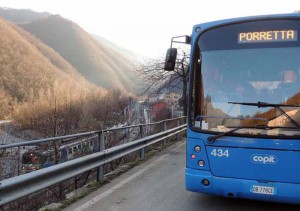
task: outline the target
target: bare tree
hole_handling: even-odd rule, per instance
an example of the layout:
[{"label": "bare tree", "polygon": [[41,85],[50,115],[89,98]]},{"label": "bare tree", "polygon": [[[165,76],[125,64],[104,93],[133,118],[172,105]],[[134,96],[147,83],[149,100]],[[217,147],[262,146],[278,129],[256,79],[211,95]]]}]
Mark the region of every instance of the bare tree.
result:
[{"label": "bare tree", "polygon": [[0,87],[0,119],[5,119],[10,118],[11,113],[13,109],[14,103],[12,97],[10,96]]},{"label": "bare tree", "polygon": [[[17,175],[19,171],[19,159],[18,155],[20,152],[18,151],[17,153],[16,148],[8,150],[4,149],[0,150],[0,180],[1,180],[5,178],[12,177]],[[4,145],[15,142],[15,137],[11,134],[13,134],[15,129],[10,121],[0,121],[0,145]]]},{"label": "bare tree", "polygon": [[164,71],[164,63],[165,59],[163,56],[157,59],[151,59],[141,65],[138,71],[139,76],[143,78],[146,83],[145,88],[141,94],[150,93],[156,92],[157,93],[164,89],[178,88],[182,88],[182,103],[184,115],[188,114],[187,113],[187,88],[189,72],[189,49],[178,49],[178,54],[174,71]]}]

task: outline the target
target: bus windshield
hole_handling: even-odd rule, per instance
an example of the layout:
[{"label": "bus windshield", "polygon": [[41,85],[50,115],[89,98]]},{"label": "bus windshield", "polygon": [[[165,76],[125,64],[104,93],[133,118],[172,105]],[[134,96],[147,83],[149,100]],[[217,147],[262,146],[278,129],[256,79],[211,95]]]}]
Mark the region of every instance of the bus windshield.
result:
[{"label": "bus windshield", "polygon": [[[287,26],[285,21],[274,22],[273,27],[286,27],[291,30],[272,31],[268,26],[268,22],[263,21],[258,24],[252,23],[236,24],[218,28],[204,33],[200,36],[193,60],[192,95],[191,101],[192,108],[190,112],[193,129],[210,132],[225,132],[240,127],[235,133],[253,136],[285,136],[299,138],[300,132],[299,128],[300,122],[300,52],[297,23],[292,21]],[[282,108],[269,106],[258,106],[263,104],[284,105]],[[268,30],[263,31],[264,27]]]}]

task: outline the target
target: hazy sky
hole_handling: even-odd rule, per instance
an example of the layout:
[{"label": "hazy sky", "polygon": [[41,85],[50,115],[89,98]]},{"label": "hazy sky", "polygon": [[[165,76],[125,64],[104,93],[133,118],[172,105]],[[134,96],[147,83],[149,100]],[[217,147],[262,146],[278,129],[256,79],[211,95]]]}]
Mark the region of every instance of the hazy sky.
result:
[{"label": "hazy sky", "polygon": [[182,1],[174,0],[86,0],[82,1],[74,0],[0,0],[0,7],[7,7],[21,9],[30,9],[41,12],[46,11],[55,14],[59,14],[75,22],[87,31],[101,36],[124,48],[132,50],[145,55],[154,56],[164,54],[166,50],[169,46],[171,37],[181,35],[190,34],[193,25],[204,22],[227,18],[254,15],[285,13],[289,13],[300,9],[300,0],[253,0],[249,1],[237,0],[180,0]]}]

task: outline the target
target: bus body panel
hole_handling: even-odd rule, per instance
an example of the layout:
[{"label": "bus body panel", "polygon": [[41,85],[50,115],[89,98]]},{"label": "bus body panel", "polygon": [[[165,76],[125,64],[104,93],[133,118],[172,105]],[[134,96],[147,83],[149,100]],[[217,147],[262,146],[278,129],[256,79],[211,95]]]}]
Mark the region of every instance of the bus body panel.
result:
[{"label": "bus body panel", "polygon": [[[241,179],[233,178],[217,177],[212,175],[209,171],[198,170],[187,168],[185,172],[186,180],[186,189],[190,191],[222,196],[226,197],[243,198],[266,201],[288,203],[292,203],[299,204],[300,187],[300,183],[291,183],[269,182],[261,182],[254,180]],[[258,193],[253,193],[251,190],[253,186],[268,187],[273,187],[277,192],[273,195],[264,194]],[[207,179],[211,182],[209,186],[205,186],[200,182],[205,179]]]},{"label": "bus body panel", "polygon": [[[206,170],[211,170],[211,173],[215,176],[221,176],[231,178],[239,178],[252,179],[266,181],[275,181],[293,183],[300,183],[300,173],[299,169],[300,157],[300,151],[295,149],[291,150],[282,150],[267,148],[258,148],[258,146],[250,148],[243,140],[244,147],[236,147],[234,143],[239,142],[237,137],[227,137],[227,142],[229,142],[230,147],[221,145],[217,143],[214,145],[206,145],[202,139],[188,138],[187,143],[187,168]],[[201,146],[201,152],[195,152],[195,146]],[[204,161],[205,165],[200,167],[198,163],[200,160]],[[269,146],[276,145],[277,142],[269,141]],[[287,140],[282,140],[282,142],[290,142]],[[251,143],[251,139],[247,141]],[[194,156],[192,160],[192,155]]]},{"label": "bus body panel", "polygon": [[[213,144],[209,144],[202,138],[193,138],[187,137],[187,144],[186,185],[186,189],[191,191],[231,197],[227,194],[233,193],[235,197],[277,202],[294,203],[299,203],[300,181],[300,172],[299,168],[300,158],[300,151],[292,148],[294,144],[298,147],[299,140],[281,140],[263,139],[257,140],[248,138],[248,142],[238,137],[225,137],[217,141]],[[267,186],[274,186],[275,183],[277,188],[276,197],[262,194],[257,194],[251,193],[250,189],[252,185]],[[210,187],[206,187],[200,182],[204,179],[209,179],[211,183]],[[266,141],[267,143],[263,144],[263,148],[258,149],[258,145],[255,141]],[[203,137],[204,134],[196,133],[188,129],[188,133]],[[194,150],[196,146],[201,146],[201,152],[197,154]],[[282,142],[281,146],[285,146],[285,149],[278,150],[278,142]],[[198,164],[198,160],[203,160],[205,164],[202,168]],[[195,159],[191,159],[191,155],[195,155]],[[266,157],[265,159],[260,157]]]},{"label": "bus body panel", "polygon": [[240,148],[226,147],[220,147],[208,146],[207,149],[211,171],[212,175],[219,176],[230,178],[238,178],[251,179],[261,181],[274,181],[292,183],[300,183],[300,172],[298,168],[300,161],[300,151],[281,151],[277,150],[255,149]]},{"label": "bus body panel", "polygon": [[[299,13],[294,13],[292,14],[279,14],[269,15],[253,16],[238,18],[227,19],[215,21],[208,22],[195,25],[194,25],[193,29],[193,33],[196,31],[195,29],[199,27],[200,27],[202,31],[214,27],[218,27],[224,25],[232,24],[242,22],[252,21],[261,20],[267,20],[286,19],[299,19],[300,16]],[[192,41],[194,41],[196,40],[194,34],[193,34],[192,35]]]},{"label": "bus body panel", "polygon": [[213,134],[205,134],[198,132],[192,131],[189,127],[187,130],[188,141],[189,140],[197,139],[197,141],[201,140],[206,144],[204,145],[217,146],[231,147],[252,148],[257,148],[258,145],[260,149],[261,148],[263,149],[286,150],[292,150],[299,151],[300,149],[300,139],[283,139],[267,138],[253,138],[255,137],[250,138],[248,137],[226,136],[218,138],[214,143],[209,143],[207,142],[207,138],[211,136]]}]

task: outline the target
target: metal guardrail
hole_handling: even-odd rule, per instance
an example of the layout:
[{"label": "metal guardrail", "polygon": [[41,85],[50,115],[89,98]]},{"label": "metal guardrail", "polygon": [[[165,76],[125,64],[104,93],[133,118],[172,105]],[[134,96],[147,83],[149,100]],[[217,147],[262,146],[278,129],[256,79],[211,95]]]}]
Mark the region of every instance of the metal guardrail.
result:
[{"label": "metal guardrail", "polygon": [[[144,137],[153,134],[153,129],[155,128],[160,130],[158,131],[167,130],[169,123],[178,123],[174,125],[178,126],[183,123],[186,117],[177,117],[179,118],[168,119],[157,122],[145,124],[141,124],[128,126],[109,128],[101,130],[75,134],[35,140],[29,141],[25,141],[17,143],[5,144],[0,145],[0,152],[6,152],[6,156],[13,155],[14,159],[10,165],[11,166],[6,172],[5,170],[5,175],[2,175],[5,180],[11,177],[16,176],[21,174],[21,170],[20,166],[21,162],[21,155],[24,151],[32,149],[39,149],[44,150],[48,147],[49,150],[56,150],[58,149],[53,147],[64,147],[64,145],[72,142],[77,140],[83,143],[86,140],[93,138],[94,145],[89,149],[94,152],[103,150],[108,147],[110,143],[117,144],[112,142],[106,141],[106,135],[110,133],[115,133],[120,135],[120,132],[125,131],[127,139],[119,142],[127,142],[131,140]],[[103,167],[99,167],[97,174],[97,181],[102,180],[104,174]],[[139,131],[137,135],[134,137],[127,135],[133,131]],[[143,158],[145,153],[143,148],[140,151],[140,157]],[[13,157],[8,158],[13,160]],[[31,145],[34,148],[30,148]],[[59,159],[56,156],[55,159]]]},{"label": "metal guardrail", "polygon": [[[117,128],[100,131],[99,140],[102,144],[100,142],[100,149],[101,151],[79,158],[36,171],[1,181],[0,186],[0,205],[3,205],[46,188],[50,186],[71,178],[77,175],[98,167],[98,179],[103,179],[103,165],[136,151],[141,150],[141,151],[146,147],[155,143],[165,140],[170,137],[180,133],[186,130],[186,124],[168,130],[133,141],[107,149],[104,149],[104,145],[103,132],[122,129],[124,128]],[[31,145],[42,142],[59,140],[80,136],[84,136],[99,133],[99,131],[95,131],[91,132],[67,136],[31,141]],[[24,146],[22,142],[17,144],[2,145],[0,149],[5,149],[11,147],[17,147]],[[125,128],[134,127],[140,127],[144,125],[127,126]],[[156,123],[157,124],[167,121],[167,120]]]},{"label": "metal guardrail", "polygon": [[37,144],[42,143],[54,141],[54,142],[64,140],[68,140],[68,139],[84,137],[86,136],[98,134],[115,131],[117,130],[121,130],[139,127],[140,128],[142,128],[146,126],[156,125],[160,124],[164,124],[164,129],[166,129],[166,123],[170,121],[177,120],[178,120],[178,124],[176,125],[179,125],[179,121],[180,119],[184,119],[187,117],[177,117],[179,118],[168,119],[157,122],[145,124],[141,124],[128,126],[112,128],[105,129],[97,131],[93,131],[82,133],[74,134],[70,135],[60,136],[49,138],[40,139],[36,140],[20,142],[18,143],[6,144],[0,145],[0,150],[2,149],[6,149],[15,147],[28,146]]}]

